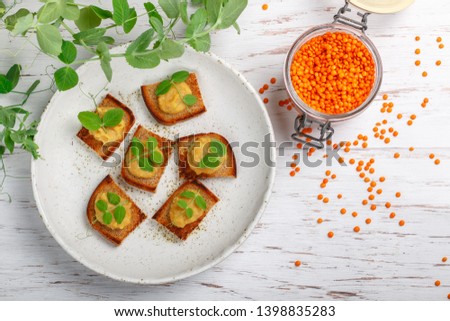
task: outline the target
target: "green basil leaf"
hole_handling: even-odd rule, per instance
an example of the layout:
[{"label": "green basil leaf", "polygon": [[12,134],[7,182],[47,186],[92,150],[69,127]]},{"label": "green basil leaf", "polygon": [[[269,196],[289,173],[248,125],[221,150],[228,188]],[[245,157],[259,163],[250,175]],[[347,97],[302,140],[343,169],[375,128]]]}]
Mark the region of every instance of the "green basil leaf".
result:
[{"label": "green basil leaf", "polygon": [[105,201],[101,200],[100,200],[96,202],[96,206],[99,210],[103,212],[106,211],[107,211],[108,207],[107,203]]},{"label": "green basil leaf", "polygon": [[78,75],[75,70],[68,66],[67,67],[63,67],[57,70],[54,75],[56,85],[59,90],[64,91],[68,90],[74,87],[78,84],[78,79],[79,81]]},{"label": "green basil leaf", "polygon": [[161,40],[165,37],[164,28],[162,23],[158,18],[154,17],[150,17],[150,23],[152,27],[156,32],[158,36],[158,39]]},{"label": "green basil leaf", "polygon": [[94,10],[92,6],[87,6],[89,7],[85,7],[80,10],[79,19],[75,20],[75,24],[79,29],[80,31],[84,31],[90,29],[96,28],[100,25],[102,20],[97,14]]},{"label": "green basil leaf", "polygon": [[226,145],[221,142],[217,140],[212,140],[209,145],[209,149],[210,153],[211,153],[218,156],[218,157],[222,157],[226,155],[227,151],[227,149]]},{"label": "green basil leaf", "polygon": [[29,10],[22,8],[23,9],[19,9],[15,14],[10,15],[4,19],[5,25],[6,25],[6,29],[10,31],[13,31],[18,19],[22,17],[26,16],[31,13],[30,12]]},{"label": "green basil leaf", "polygon": [[180,0],[158,0],[158,3],[163,10],[167,16],[168,18],[173,19],[177,18],[179,15]]},{"label": "green basil leaf", "polygon": [[165,94],[169,91],[172,86],[172,82],[169,80],[164,80],[157,86],[156,93],[155,91],[156,96],[160,96]]},{"label": "green basil leaf", "polygon": [[179,195],[182,197],[190,199],[192,199],[197,195],[193,192],[188,190],[184,191]]},{"label": "green basil leaf", "polygon": [[113,17],[113,15],[111,11],[100,8],[96,6],[90,6],[93,12],[101,19],[106,20],[104,19],[109,19]]},{"label": "green basil leaf", "polygon": [[162,42],[160,49],[160,58],[164,60],[174,59],[180,57],[184,54],[185,49],[183,44],[177,42],[171,39],[166,39],[166,40]]},{"label": "green basil leaf", "polygon": [[192,218],[193,214],[193,212],[192,208],[188,208],[190,207],[186,208],[186,215],[188,218]]},{"label": "green basil leaf", "polygon": [[156,150],[151,153],[150,158],[151,162],[155,165],[162,165],[164,161],[164,157],[162,153]]},{"label": "green basil leaf", "polygon": [[200,37],[196,37],[188,41],[188,44],[197,51],[202,52],[206,52],[210,50],[211,46],[211,41],[210,34],[206,34],[206,35]]},{"label": "green basil leaf", "polygon": [[109,48],[104,42],[100,42],[97,46],[96,52],[99,55],[101,67],[108,81],[111,82],[112,78],[112,74],[111,59]]},{"label": "green basil leaf", "polygon": [[54,21],[60,17],[62,12],[61,12],[60,8],[56,2],[47,2],[44,6],[40,8],[37,14],[38,22],[46,24],[50,23]]},{"label": "green basil leaf", "polygon": [[117,223],[120,224],[122,223],[126,215],[126,211],[124,207],[122,206],[118,206],[114,211],[114,217]]},{"label": "green basil leaf", "polygon": [[228,0],[224,5],[223,9],[222,9],[220,18],[220,22],[217,27],[219,29],[225,29],[230,27],[234,24],[245,9],[248,4],[248,0]]},{"label": "green basil leaf", "polygon": [[192,106],[196,104],[198,99],[197,98],[197,97],[191,94],[190,94],[183,96],[183,102],[188,106]]},{"label": "green basil leaf", "polygon": [[98,114],[93,112],[87,111],[83,112],[78,113],[78,118],[83,127],[91,131],[95,131],[99,129],[100,129],[102,123],[101,119]]},{"label": "green basil leaf", "polygon": [[110,192],[108,192],[107,195],[108,202],[112,204],[113,205],[118,205],[120,203],[121,199],[117,194]]},{"label": "green basil leaf", "polygon": [[186,32],[186,37],[188,38],[195,37],[195,35],[203,31],[204,30],[207,23],[207,13],[205,8],[199,8],[191,17],[190,23],[187,27]]},{"label": "green basil leaf", "polygon": [[150,151],[152,151],[158,147],[158,140],[154,137],[150,136],[147,140],[147,149]]},{"label": "green basil leaf", "polygon": [[206,0],[205,5],[207,13],[208,19],[208,21],[210,25],[214,25],[217,21],[219,17],[219,15],[223,5],[223,0]]},{"label": "green basil leaf", "polygon": [[163,23],[163,20],[161,16],[158,12],[156,8],[153,3],[149,2],[145,2],[147,3],[144,3],[144,7],[146,10],[149,18],[149,22],[150,24],[150,19],[151,17],[155,17],[157,19],[162,23]]},{"label": "green basil leaf", "polygon": [[105,212],[103,215],[102,219],[104,224],[108,225],[112,223],[113,216],[112,215],[110,212]]},{"label": "green basil leaf", "polygon": [[74,43],[80,45],[81,45],[83,41],[87,46],[97,45],[101,42],[105,42],[107,44],[112,44],[114,43],[114,39],[110,37],[103,35],[107,32],[105,28],[93,28],[95,29],[91,29],[84,31],[82,31],[78,33],[73,35],[74,39]]},{"label": "green basil leaf", "polygon": [[206,200],[200,195],[197,195],[195,199],[195,202],[197,206],[203,210],[206,210],[207,206]]},{"label": "green basil leaf", "polygon": [[131,145],[130,150],[133,156],[139,157],[140,155],[140,149],[136,146],[132,146]]},{"label": "green basil leaf", "polygon": [[17,86],[20,76],[21,66],[17,64],[14,64],[8,71],[6,75],[6,78],[11,82],[12,88],[13,89]]},{"label": "green basil leaf", "polygon": [[113,127],[118,125],[122,120],[125,114],[124,110],[120,108],[109,109],[104,115],[103,118],[103,122],[104,126],[109,127]]},{"label": "green basil leaf", "polygon": [[186,201],[182,200],[178,200],[177,205],[183,209],[186,209],[188,205]]},{"label": "green basil leaf", "polygon": [[61,53],[57,56],[62,62],[66,64],[70,64],[74,62],[76,58],[77,54],[77,50],[75,46],[72,42],[64,40],[63,41],[61,49]]},{"label": "green basil leaf", "polygon": [[13,88],[13,85],[9,79],[4,75],[0,75],[0,94],[5,94],[11,92]]},{"label": "green basil leaf", "polygon": [[39,25],[36,27],[37,37],[38,43],[42,51],[50,55],[58,56],[61,52],[62,44],[62,37],[58,28],[52,25]]},{"label": "green basil leaf", "polygon": [[188,4],[186,0],[182,0],[180,4],[180,15],[182,20],[185,25],[188,25],[190,21],[188,14],[188,9],[187,11],[188,5]]},{"label": "green basil leaf", "polygon": [[113,14],[112,18],[114,22],[118,25],[119,25],[123,26],[125,22],[129,15],[130,8],[127,0],[113,0]]},{"label": "green basil leaf", "polygon": [[25,34],[32,25],[34,21],[34,18],[32,14],[30,12],[28,15],[18,18],[13,30],[12,31],[12,35],[15,36],[19,34]]},{"label": "green basil leaf", "polygon": [[127,17],[123,25],[123,29],[126,34],[128,34],[133,29],[136,24],[137,20],[137,16],[136,11],[133,7],[132,9],[130,9]]}]

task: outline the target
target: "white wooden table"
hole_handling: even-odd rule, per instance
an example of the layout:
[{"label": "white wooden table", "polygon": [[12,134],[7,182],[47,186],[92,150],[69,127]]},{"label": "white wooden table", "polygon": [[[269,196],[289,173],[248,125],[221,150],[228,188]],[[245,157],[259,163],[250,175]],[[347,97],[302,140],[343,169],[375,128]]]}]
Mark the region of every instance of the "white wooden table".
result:
[{"label": "white wooden table", "polygon": [[[170,300],[202,299],[206,300],[271,299],[314,300],[318,299],[387,300],[446,300],[450,289],[450,263],[442,263],[441,258],[450,255],[450,143],[447,127],[450,120],[450,25],[449,21],[450,3],[444,0],[433,0],[433,5],[426,1],[419,1],[402,13],[392,16],[370,15],[368,34],[380,51],[384,64],[384,80],[379,96],[368,111],[359,117],[337,126],[334,141],[353,140],[360,134],[369,136],[368,148],[355,147],[343,157],[368,160],[375,158],[376,176],[386,176],[382,195],[374,201],[379,207],[374,213],[360,203],[367,196],[366,187],[352,166],[342,167],[335,162],[330,168],[338,176],[324,191],[319,187],[327,167],[309,168],[301,163],[301,173],[290,178],[289,162],[296,149],[292,148],[279,157],[276,181],[270,204],[254,232],[242,247],[222,263],[206,272],[174,284],[155,286],[142,286],[120,283],[94,273],[72,259],[52,238],[38,215],[30,183],[30,157],[21,151],[5,159],[9,175],[4,189],[13,196],[13,203],[0,202],[0,299],[93,299]],[[237,36],[233,30],[219,32],[213,36],[213,52],[227,60],[245,75],[257,89],[274,77],[280,80],[263,96],[271,99],[267,107],[274,125],[278,142],[289,140],[296,112],[278,106],[278,100],[287,98],[282,82],[282,65],[287,51],[295,39],[310,27],[330,21],[343,0],[251,0],[249,7],[240,20],[243,35]],[[3,73],[14,61],[24,65],[24,87],[36,79],[43,79],[42,89],[49,84],[44,67],[54,62],[20,39],[12,40],[2,30],[0,37],[0,68]],[[400,133],[388,146],[373,137],[372,128],[374,123],[384,119]],[[33,96],[28,106],[38,118],[53,93],[47,91]],[[384,92],[395,104],[393,114],[381,114],[380,109]],[[320,192],[330,197],[330,204],[324,204],[315,198]],[[414,66],[416,48],[421,48],[421,67]],[[133,35],[139,34],[145,27],[146,20],[142,18]],[[442,162],[438,167],[427,156],[433,152]],[[407,126],[406,121],[412,113],[418,115],[413,126]],[[440,51],[435,40],[440,35],[446,47]],[[426,109],[419,106],[425,96],[431,100]],[[35,1],[24,1],[23,6],[36,7]],[[392,209],[383,208],[384,201],[392,202]],[[343,206],[349,211],[345,216],[338,213]],[[270,4],[267,12],[260,9],[263,3]],[[361,226],[361,233],[352,232],[355,225]],[[423,70],[429,71],[427,79],[420,76]],[[391,211],[398,213],[395,219],[388,218]],[[334,231],[334,239],[327,238],[328,231]],[[395,118],[398,113],[404,113],[402,121]],[[436,279],[443,283],[440,287],[433,286]],[[401,158],[393,159],[394,152],[400,152]],[[405,220],[406,226],[398,226],[399,219]],[[443,60],[440,67],[434,66],[437,59]],[[325,220],[320,225],[315,222],[320,216]],[[364,224],[367,217],[373,219],[370,225]],[[293,266],[296,260],[303,262],[300,267]],[[403,195],[398,199],[393,195],[398,191]],[[352,210],[360,214],[355,218],[351,216]],[[413,40],[416,35],[421,37],[420,43]],[[336,194],[342,192],[343,198],[338,200]],[[314,156],[321,158],[322,151]]]}]

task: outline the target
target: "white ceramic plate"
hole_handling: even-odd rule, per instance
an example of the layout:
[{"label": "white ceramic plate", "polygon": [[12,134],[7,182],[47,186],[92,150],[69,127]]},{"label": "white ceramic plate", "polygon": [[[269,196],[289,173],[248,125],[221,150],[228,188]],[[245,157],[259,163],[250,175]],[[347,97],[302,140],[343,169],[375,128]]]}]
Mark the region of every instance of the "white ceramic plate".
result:
[{"label": "white ceramic plate", "polygon": [[[141,70],[132,68],[122,59],[113,60],[114,77],[112,83],[97,97],[99,101],[108,92],[129,106],[135,114],[137,121],[132,133],[139,123],[162,136],[172,139],[178,134],[182,136],[201,132],[218,132],[232,142],[256,142],[259,146],[247,148],[262,160],[254,166],[242,166],[241,162],[249,162],[253,159],[239,148],[234,148],[238,166],[238,179],[225,179],[203,180],[204,184],[220,197],[221,201],[210,211],[197,230],[184,242],[179,241],[151,218],[157,210],[181,183],[173,155],[155,194],[142,191],[126,184],[120,177],[120,167],[106,167],[97,155],[75,137],[80,127],[77,116],[80,111],[95,109],[93,102],[82,92],[96,94],[105,86],[106,82],[98,63],[87,63],[78,69],[82,91],[77,87],[67,92],[59,92],[54,95],[42,117],[36,141],[39,145],[42,158],[32,162],[33,189],[38,209],[49,231],[63,248],[78,261],[96,272],[118,280],[139,283],[155,284],[175,281],[202,272],[218,263],[234,251],[247,238],[258,221],[270,196],[275,174],[275,167],[266,165],[263,158],[269,156],[275,161],[275,148],[270,148],[265,154],[261,144],[266,134],[274,141],[273,130],[266,110],[257,94],[245,78],[219,58],[211,54],[201,54],[189,49],[183,57],[169,62],[163,62],[154,70]],[[198,117],[171,127],[159,125],[152,117],[143,102],[139,89],[141,85],[157,82],[174,72],[183,69],[196,72],[208,112]],[[104,177],[109,173],[149,217],[117,248],[104,239],[91,228],[86,219],[86,206],[91,194]],[[125,147],[123,143],[118,152],[122,154]],[[118,53],[123,47],[112,51]]]},{"label": "white ceramic plate", "polygon": [[415,0],[349,0],[352,4],[364,10],[374,13],[385,14],[389,14],[399,12],[405,9],[412,4]]}]

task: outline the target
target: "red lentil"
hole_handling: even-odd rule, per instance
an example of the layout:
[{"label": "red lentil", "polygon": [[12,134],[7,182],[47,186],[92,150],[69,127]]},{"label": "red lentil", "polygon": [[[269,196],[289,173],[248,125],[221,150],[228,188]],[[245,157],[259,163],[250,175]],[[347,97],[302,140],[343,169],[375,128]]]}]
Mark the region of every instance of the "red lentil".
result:
[{"label": "red lentil", "polygon": [[335,233],[331,231],[330,232],[329,231],[327,235],[328,237],[329,238],[333,238],[334,234]]},{"label": "red lentil", "polygon": [[298,267],[301,265],[301,261],[297,260],[296,262],[295,260],[295,266]]}]

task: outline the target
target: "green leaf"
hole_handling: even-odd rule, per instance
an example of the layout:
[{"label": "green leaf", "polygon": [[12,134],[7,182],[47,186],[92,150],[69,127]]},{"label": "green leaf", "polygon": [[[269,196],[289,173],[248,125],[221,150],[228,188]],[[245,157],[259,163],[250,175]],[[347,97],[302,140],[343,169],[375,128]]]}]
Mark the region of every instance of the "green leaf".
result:
[{"label": "green leaf", "polygon": [[[0,146],[0,158],[2,158],[4,154],[6,149],[5,146],[1,145]],[[0,8],[1,10],[1,6]]]},{"label": "green leaf", "polygon": [[42,51],[50,55],[58,56],[61,52],[62,44],[62,37],[57,27],[50,25],[38,25],[36,28],[37,35],[37,39],[40,47]]},{"label": "green leaf", "polygon": [[61,12],[60,8],[57,3],[53,2],[48,2],[37,12],[38,22],[46,24],[50,23],[54,21],[60,17],[62,12]]},{"label": "green leaf", "polygon": [[190,74],[188,71],[180,71],[176,72],[171,76],[171,80],[176,83],[180,83],[186,81],[188,78]]},{"label": "green leaf", "polygon": [[112,78],[112,74],[111,59],[109,48],[104,42],[100,42],[97,47],[96,51],[99,56],[100,60],[101,67],[108,81],[111,82]]},{"label": "green leaf", "polygon": [[118,25],[124,26],[123,25],[129,15],[130,8],[127,0],[113,0],[113,14],[112,18],[114,22]]},{"label": "green leaf", "polygon": [[32,25],[34,21],[34,18],[32,14],[30,12],[28,15],[18,18],[16,23],[12,32],[12,35],[15,36],[19,34],[25,34]]},{"label": "green leaf", "polygon": [[10,31],[13,31],[18,19],[22,17],[26,16],[31,13],[30,12],[29,10],[22,8],[23,9],[19,9],[16,13],[5,18],[4,22],[5,20],[6,29]]},{"label": "green leaf", "polygon": [[147,140],[147,147],[149,151],[152,151],[158,147],[158,141],[155,137],[151,137],[151,135]]},{"label": "green leaf", "polygon": [[184,54],[184,45],[175,41],[171,39],[165,39],[167,40],[163,41],[160,47],[160,58],[164,60],[174,59],[180,57]]},{"label": "green leaf", "polygon": [[96,6],[90,6],[92,10],[99,18],[103,20],[112,18],[113,16],[112,12],[108,10],[103,9]]},{"label": "green leaf", "polygon": [[217,27],[219,29],[225,29],[230,27],[234,24],[245,9],[247,7],[248,1],[249,0],[228,0],[225,4],[222,10],[220,18],[220,22]]},{"label": "green leaf", "polygon": [[192,208],[186,208],[186,215],[188,218],[192,218],[193,214],[193,212]]},{"label": "green leaf", "polygon": [[[4,137],[4,142],[6,147],[9,151],[12,155],[13,154],[15,146],[15,144],[11,137],[10,138],[11,133],[9,130],[5,130]],[[7,126],[11,128],[14,126]]]},{"label": "green leaf", "polygon": [[61,49],[61,53],[57,56],[62,62],[66,64],[70,64],[74,62],[77,56],[77,50],[75,46],[72,42],[64,40],[63,41]]},{"label": "green leaf", "polygon": [[147,158],[142,157],[142,158],[139,159],[139,167],[143,170],[149,172],[153,172],[154,169]]},{"label": "green leaf", "polygon": [[102,219],[104,224],[108,225],[112,223],[113,216],[112,215],[110,212],[105,212],[103,215]]},{"label": "green leaf", "polygon": [[158,151],[155,150],[150,156],[150,158],[151,162],[155,165],[162,165],[164,161],[164,157],[162,153]]},{"label": "green leaf", "polygon": [[17,64],[14,64],[8,71],[6,75],[6,78],[11,82],[12,88],[13,89],[17,86],[20,76],[21,66]]},{"label": "green leaf", "polygon": [[191,94],[190,94],[183,96],[183,101],[187,106],[191,106],[195,105],[197,101],[197,97]]},{"label": "green leaf", "polygon": [[129,33],[133,29],[136,24],[137,20],[137,17],[136,10],[133,8],[129,10],[129,13],[123,25],[123,29],[125,33]]},{"label": "green leaf", "polygon": [[[1,19],[4,15],[6,11],[6,7],[4,3],[2,2],[4,1],[0,1],[0,17]],[[2,155],[4,154],[2,153],[0,153],[0,158],[1,156]],[[0,150],[1,152],[1,147],[5,148],[2,146],[0,146]]]},{"label": "green leaf", "polygon": [[204,156],[199,165],[200,168],[217,168],[221,163],[218,156],[214,154],[210,153],[209,153]]},{"label": "green leaf", "polygon": [[68,66],[59,69],[55,72],[54,76],[56,85],[59,90],[64,91],[68,90],[74,87],[78,84],[78,79],[79,81],[78,75],[75,70]]},{"label": "green leaf", "polygon": [[180,0],[158,0],[158,3],[163,10],[167,16],[168,18],[173,19],[177,18],[179,15]]},{"label": "green leaf", "polygon": [[155,92],[156,96],[160,96],[166,94],[170,89],[172,85],[172,84],[171,80],[164,80],[158,85],[156,90]]},{"label": "green leaf", "polygon": [[222,157],[226,155],[227,151],[227,147],[221,142],[217,140],[212,140],[209,145],[210,154],[211,153],[217,155],[218,157]]},{"label": "green leaf", "polygon": [[131,143],[131,151],[134,156],[139,156],[144,153],[144,147],[141,141],[137,137],[133,137]]},{"label": "green leaf", "polygon": [[103,200],[100,200],[96,202],[96,206],[99,210],[103,212],[106,211],[107,211],[108,207],[107,203]]},{"label": "green leaf", "polygon": [[154,17],[150,17],[150,23],[152,27],[156,32],[159,40],[163,39],[165,37],[164,28],[162,23],[158,18]]},{"label": "green leaf", "polygon": [[99,129],[100,129],[102,123],[101,119],[98,114],[93,112],[87,111],[83,112],[78,113],[78,118],[83,127],[91,131],[95,131]]},{"label": "green leaf", "polygon": [[206,34],[206,35],[199,37],[194,38],[188,41],[188,43],[191,47],[200,52],[206,52],[210,50],[211,46],[211,41],[210,34]]},{"label": "green leaf", "polygon": [[195,199],[195,202],[197,206],[203,210],[206,210],[207,206],[206,200],[200,195],[197,195]]},{"label": "green leaf", "polygon": [[79,9],[77,4],[73,3],[73,0],[53,0],[51,1],[55,1],[60,5],[61,9],[61,15],[64,19],[69,20],[76,20],[79,18],[80,14],[80,9]]},{"label": "green leaf", "polygon": [[192,199],[197,195],[193,192],[188,190],[184,191],[179,195],[182,197],[190,199]]},{"label": "green leaf", "polygon": [[217,21],[219,17],[219,15],[223,5],[223,0],[206,0],[205,5],[207,13],[208,19],[208,21],[210,25],[214,25]]},{"label": "green leaf", "polygon": [[188,16],[188,12],[187,7],[188,9],[188,4],[186,0],[182,0],[180,4],[180,15],[182,20],[185,25],[188,25],[190,20]]},{"label": "green leaf", "polygon": [[186,201],[182,200],[178,200],[177,205],[183,209],[186,209],[188,205]]},{"label": "green leaf", "polygon": [[109,127],[113,127],[118,125],[122,120],[125,114],[123,109],[119,108],[109,109],[104,115],[103,118],[103,122],[104,126]]},{"label": "green leaf", "polygon": [[205,8],[200,8],[191,16],[191,20],[186,30],[186,37],[190,38],[193,37],[204,30],[207,23],[207,13]]},{"label": "green leaf", "polygon": [[0,94],[5,94],[11,92],[13,88],[13,86],[10,80],[4,75],[0,75]]},{"label": "green leaf", "polygon": [[94,10],[92,6],[81,8],[79,17],[75,22],[76,26],[78,27],[80,31],[84,31],[90,29],[98,27],[101,23],[102,20],[97,14]]},{"label": "green leaf", "polygon": [[126,211],[124,207],[122,206],[118,206],[114,211],[114,217],[117,223],[120,224],[122,223],[126,215]]},{"label": "green leaf", "polygon": [[236,21],[233,25],[234,28],[238,34],[239,35],[241,34],[241,30],[239,25]]},{"label": "green leaf", "polygon": [[120,203],[121,199],[117,194],[110,192],[108,192],[107,195],[108,202],[112,204],[113,205],[118,205]]},{"label": "green leaf", "polygon": [[126,50],[125,55],[126,60],[132,67],[144,69],[145,68],[153,68],[159,65],[160,59],[157,53],[153,51],[146,50],[153,39],[154,32],[153,29],[149,29],[139,36],[134,42],[130,44]]},{"label": "green leaf", "polygon": [[147,3],[144,3],[144,8],[146,9],[149,19],[149,24],[151,18],[154,17],[160,21],[162,24],[163,22],[163,20],[161,16],[157,10],[153,3],[149,2],[145,2]]},{"label": "green leaf", "polygon": [[82,40],[86,45],[90,46],[97,45],[101,42],[105,42],[107,44],[111,44],[115,43],[113,38],[108,36],[103,36],[106,32],[106,28],[93,28],[95,29],[91,29],[84,31],[78,33],[73,35],[74,39],[74,43],[80,45],[81,45]]}]

